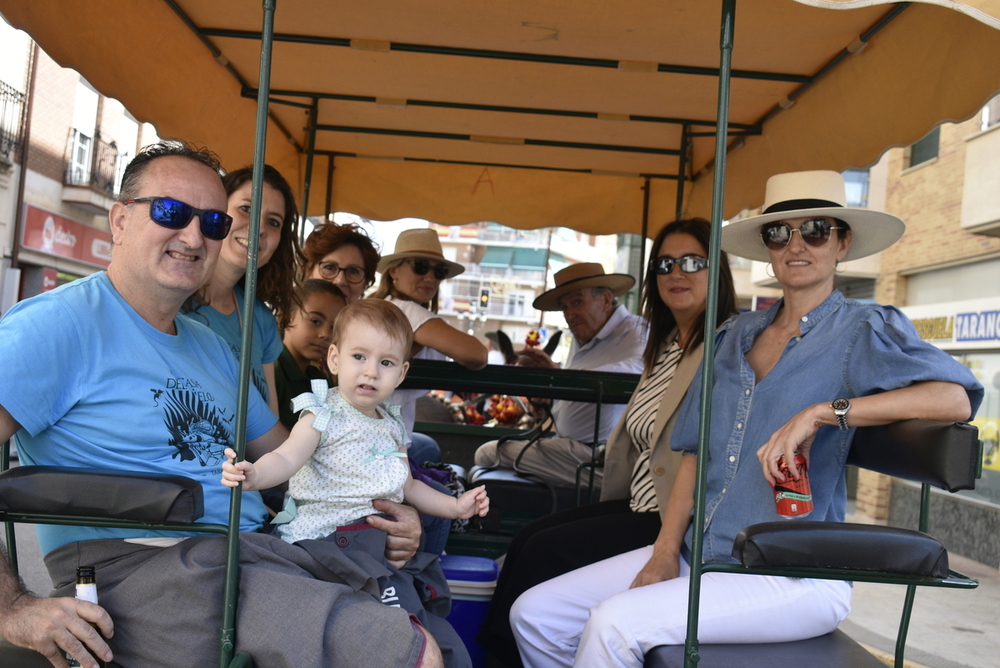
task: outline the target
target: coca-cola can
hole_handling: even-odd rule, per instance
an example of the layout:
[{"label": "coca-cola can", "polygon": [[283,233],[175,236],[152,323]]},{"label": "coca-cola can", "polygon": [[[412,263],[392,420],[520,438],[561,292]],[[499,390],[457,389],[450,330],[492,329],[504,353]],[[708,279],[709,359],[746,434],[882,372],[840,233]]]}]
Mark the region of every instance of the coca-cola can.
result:
[{"label": "coca-cola can", "polygon": [[809,514],[814,507],[807,469],[806,459],[801,453],[795,452],[794,461],[799,474],[799,478],[791,478],[784,454],[778,459],[778,468],[786,480],[775,483],[773,489],[776,511],[782,517],[802,517]]}]

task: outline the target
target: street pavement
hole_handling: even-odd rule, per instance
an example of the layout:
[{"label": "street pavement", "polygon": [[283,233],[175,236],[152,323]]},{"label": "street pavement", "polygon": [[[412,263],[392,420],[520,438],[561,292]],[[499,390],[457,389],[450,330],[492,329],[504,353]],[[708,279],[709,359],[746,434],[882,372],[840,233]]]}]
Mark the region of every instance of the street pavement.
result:
[{"label": "street pavement", "polygon": [[[981,585],[972,591],[930,587],[918,588],[908,637],[906,658],[914,668],[997,668],[1000,664],[1000,570],[955,555],[950,555],[951,568],[978,579]],[[886,655],[892,655],[905,592],[905,587],[879,584],[855,583],[853,590],[852,612],[841,626],[852,638]],[[51,582],[42,562],[33,526],[18,524],[16,528],[17,542],[22,577],[29,591],[45,595],[51,590]]]},{"label": "street pavement", "polygon": [[[997,668],[1000,664],[1000,571],[957,555],[949,555],[951,568],[979,580],[980,586],[972,591],[932,587],[918,587],[907,639],[906,659],[915,665],[930,668]],[[905,594],[905,587],[881,584],[855,583],[853,590],[852,611],[840,628],[850,636],[863,644],[891,655],[895,652],[895,640]]]}]

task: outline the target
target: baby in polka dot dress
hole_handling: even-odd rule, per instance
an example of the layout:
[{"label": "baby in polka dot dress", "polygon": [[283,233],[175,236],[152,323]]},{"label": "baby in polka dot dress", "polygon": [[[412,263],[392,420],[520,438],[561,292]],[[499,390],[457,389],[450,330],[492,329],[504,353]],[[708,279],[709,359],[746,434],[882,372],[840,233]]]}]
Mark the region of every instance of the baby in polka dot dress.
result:
[{"label": "baby in polka dot dress", "polygon": [[242,482],[244,491],[266,489],[289,480],[289,494],[297,504],[295,519],[277,528],[279,535],[288,542],[324,538],[344,526],[376,513],[371,500],[379,498],[408,503],[424,514],[453,519],[487,515],[489,502],[484,486],[477,487],[456,498],[437,491],[411,476],[405,450],[409,440],[397,406],[387,407],[383,404],[405,377],[414,335],[407,319],[399,308],[385,300],[368,299],[355,302],[342,309],[335,322],[328,357],[329,370],[338,376],[338,387],[327,390],[324,381],[314,381],[314,393],[297,396],[294,409],[303,411],[286,442],[253,463],[246,461],[235,462],[235,451],[226,449],[228,461],[223,464],[222,484],[233,488]]}]

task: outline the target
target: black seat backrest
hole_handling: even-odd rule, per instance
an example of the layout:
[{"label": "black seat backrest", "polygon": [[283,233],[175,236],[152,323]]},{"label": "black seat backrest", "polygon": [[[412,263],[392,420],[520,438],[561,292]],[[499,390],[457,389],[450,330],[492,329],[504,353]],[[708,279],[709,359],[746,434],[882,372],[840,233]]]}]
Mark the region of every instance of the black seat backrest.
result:
[{"label": "black seat backrest", "polygon": [[888,475],[931,485],[951,492],[974,488],[979,457],[978,429],[966,423],[947,423],[913,419],[876,427],[863,427],[856,430],[847,463]]}]

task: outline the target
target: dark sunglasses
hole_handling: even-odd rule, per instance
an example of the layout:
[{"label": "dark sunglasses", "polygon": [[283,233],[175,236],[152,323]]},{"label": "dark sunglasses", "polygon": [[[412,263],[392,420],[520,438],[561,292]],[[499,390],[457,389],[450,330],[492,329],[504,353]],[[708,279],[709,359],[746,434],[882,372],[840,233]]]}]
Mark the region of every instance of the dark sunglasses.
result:
[{"label": "dark sunglasses", "polygon": [[695,273],[704,269],[708,266],[708,262],[707,258],[696,255],[686,255],[679,258],[674,258],[667,256],[662,256],[651,259],[650,263],[652,271],[658,275],[669,275],[675,265],[679,266],[680,270],[685,273]]},{"label": "dark sunglasses", "polygon": [[447,278],[449,273],[449,266],[439,263],[432,266],[429,260],[421,259],[409,259],[408,261],[413,269],[414,273],[421,276],[426,275],[429,271],[433,271],[434,278],[438,280],[443,280]]},{"label": "dark sunglasses", "polygon": [[177,230],[185,228],[195,215],[200,218],[200,229],[203,236],[213,240],[222,240],[228,235],[233,218],[223,211],[199,209],[180,201],[162,197],[144,197],[126,200],[122,203],[128,205],[135,203],[150,202],[150,219],[162,227]]},{"label": "dark sunglasses", "polygon": [[364,281],[366,277],[364,269],[357,266],[340,267],[337,263],[327,262],[318,264],[319,272],[322,278],[332,281],[342,272],[347,282],[351,284],[358,284]]},{"label": "dark sunglasses", "polygon": [[790,243],[793,232],[798,232],[805,243],[813,247],[820,247],[826,244],[830,237],[833,230],[842,229],[834,225],[832,219],[826,218],[812,218],[803,222],[799,229],[794,229],[785,222],[775,222],[764,224],[760,230],[762,242],[768,249],[776,251],[783,249]]}]

